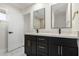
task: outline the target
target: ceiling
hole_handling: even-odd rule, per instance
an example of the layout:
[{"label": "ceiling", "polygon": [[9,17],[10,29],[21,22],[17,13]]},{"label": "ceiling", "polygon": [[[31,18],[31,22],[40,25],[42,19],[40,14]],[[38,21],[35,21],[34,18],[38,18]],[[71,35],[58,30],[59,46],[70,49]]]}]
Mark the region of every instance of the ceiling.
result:
[{"label": "ceiling", "polygon": [[8,5],[12,6],[19,9],[21,11],[28,9],[30,7],[36,3],[8,3]]}]

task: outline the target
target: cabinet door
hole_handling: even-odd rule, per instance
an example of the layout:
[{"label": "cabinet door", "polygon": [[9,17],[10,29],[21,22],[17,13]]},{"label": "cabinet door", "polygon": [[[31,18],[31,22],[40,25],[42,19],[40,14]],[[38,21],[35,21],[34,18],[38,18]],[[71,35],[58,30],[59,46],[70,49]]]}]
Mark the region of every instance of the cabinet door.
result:
[{"label": "cabinet door", "polygon": [[36,56],[37,52],[36,54],[36,50],[37,42],[36,44],[37,40],[36,42],[36,37],[32,37],[32,48],[31,46],[32,52],[31,51],[32,55],[32,56]]},{"label": "cabinet door", "polygon": [[79,48],[75,47],[63,46],[62,45],[62,50],[61,55],[64,56],[78,56],[78,49]]},{"label": "cabinet door", "polygon": [[30,36],[27,36],[26,34],[25,39],[25,52],[29,57],[31,54],[31,49],[32,45],[31,44],[31,40]]},{"label": "cabinet door", "polygon": [[52,37],[49,42],[49,55],[52,56],[59,56],[60,54],[60,48],[58,38],[54,37]]},{"label": "cabinet door", "polygon": [[54,45],[53,44],[51,48],[50,46],[49,52],[49,56],[59,56],[60,54],[60,50],[58,50],[59,47]]},{"label": "cabinet door", "polygon": [[65,38],[62,39],[62,40],[61,53],[62,56],[78,56],[78,48],[77,43],[77,39]]}]

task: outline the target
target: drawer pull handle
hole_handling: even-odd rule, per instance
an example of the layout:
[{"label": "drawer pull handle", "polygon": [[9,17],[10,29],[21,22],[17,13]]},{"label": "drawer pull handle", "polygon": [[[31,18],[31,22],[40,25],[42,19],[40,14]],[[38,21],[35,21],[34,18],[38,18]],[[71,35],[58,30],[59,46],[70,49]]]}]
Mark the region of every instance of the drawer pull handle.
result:
[{"label": "drawer pull handle", "polygon": [[62,54],[62,45],[61,47],[61,56]]},{"label": "drawer pull handle", "polygon": [[31,43],[29,39],[28,41],[28,46],[29,48]]},{"label": "drawer pull handle", "polygon": [[58,46],[58,55],[60,55],[60,46]]},{"label": "drawer pull handle", "polygon": [[46,40],[44,39],[38,38],[40,39],[38,40]]},{"label": "drawer pull handle", "polygon": [[46,47],[39,46],[39,48],[45,49],[44,48]]}]

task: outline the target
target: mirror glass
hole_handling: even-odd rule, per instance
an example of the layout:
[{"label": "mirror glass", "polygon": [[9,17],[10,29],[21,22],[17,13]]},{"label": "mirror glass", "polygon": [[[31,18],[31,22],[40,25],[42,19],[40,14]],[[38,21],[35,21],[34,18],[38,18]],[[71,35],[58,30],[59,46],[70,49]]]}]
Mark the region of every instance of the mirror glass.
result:
[{"label": "mirror glass", "polygon": [[58,3],[54,5],[52,5],[52,28],[70,28],[71,26],[71,4],[65,3]]},{"label": "mirror glass", "polygon": [[36,11],[34,11],[33,16],[33,27],[36,29],[44,29],[45,27],[45,9],[44,8]]}]

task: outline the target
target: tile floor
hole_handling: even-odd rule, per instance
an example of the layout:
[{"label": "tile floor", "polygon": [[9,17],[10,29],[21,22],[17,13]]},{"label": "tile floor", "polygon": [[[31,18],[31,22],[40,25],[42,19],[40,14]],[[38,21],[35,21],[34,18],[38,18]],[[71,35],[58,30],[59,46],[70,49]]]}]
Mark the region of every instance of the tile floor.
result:
[{"label": "tile floor", "polygon": [[1,55],[0,56],[26,56],[24,53],[24,47],[20,47],[22,48],[19,48],[11,52],[5,53]]}]

